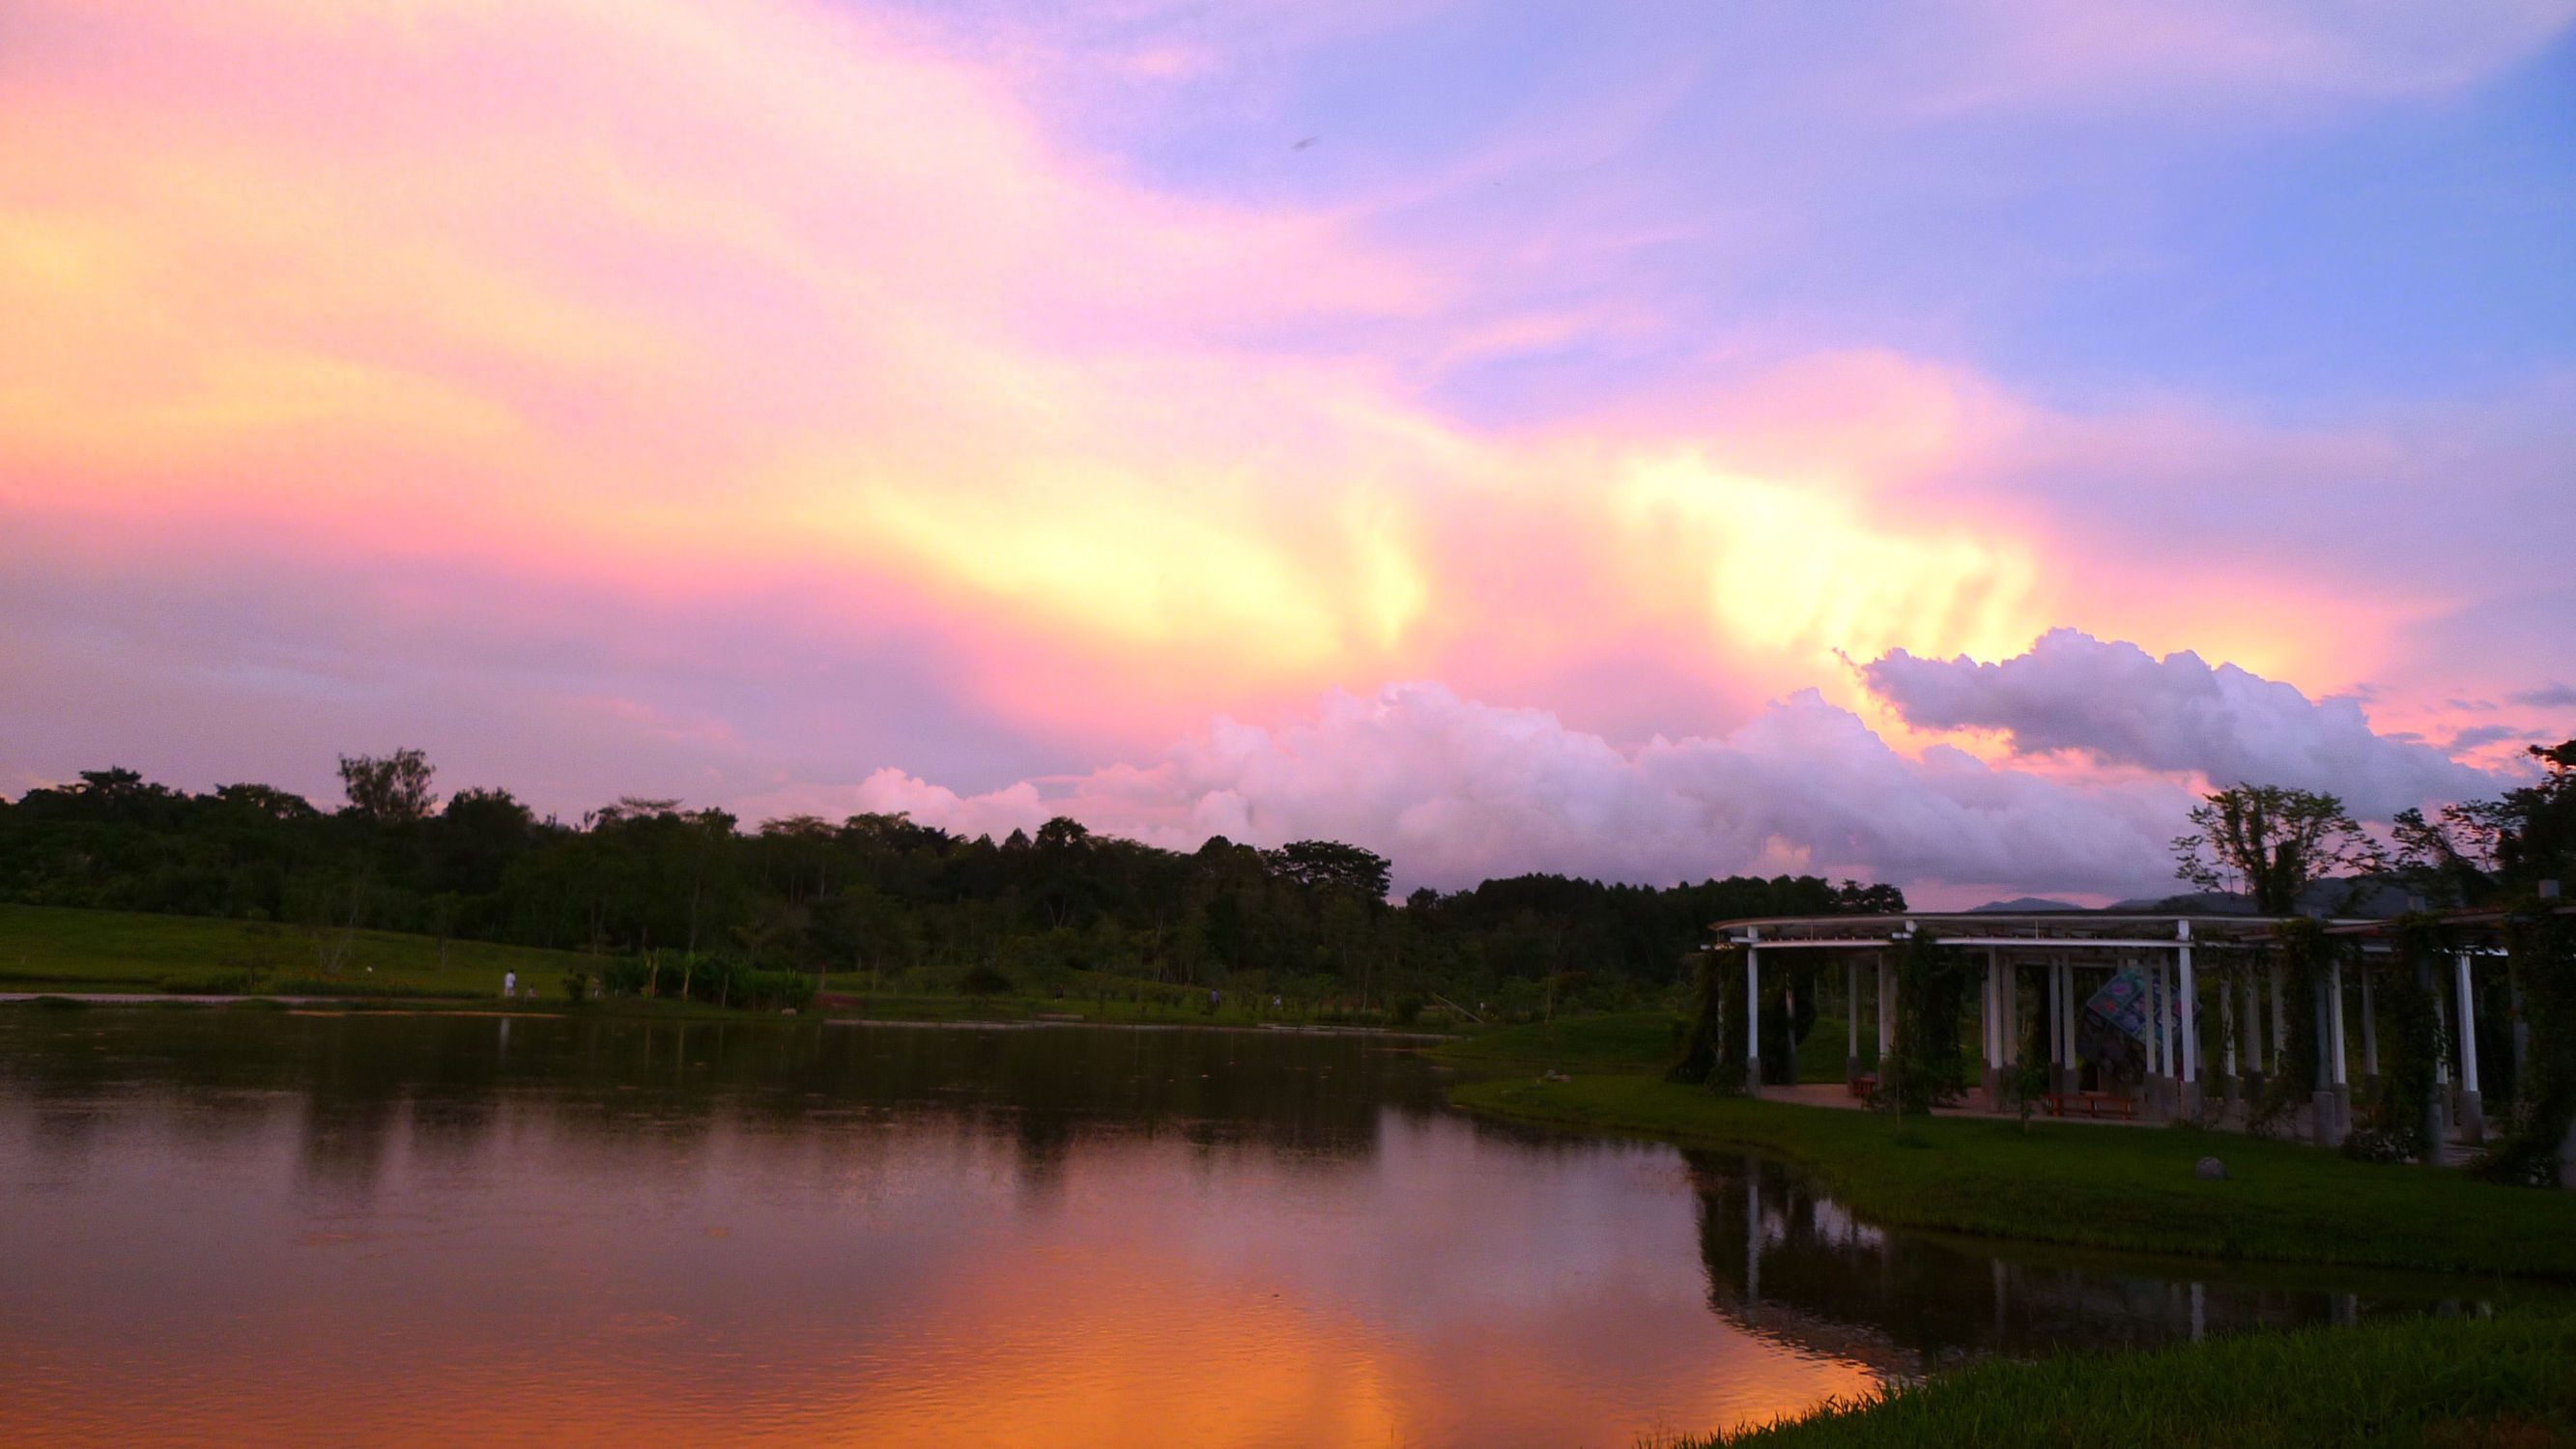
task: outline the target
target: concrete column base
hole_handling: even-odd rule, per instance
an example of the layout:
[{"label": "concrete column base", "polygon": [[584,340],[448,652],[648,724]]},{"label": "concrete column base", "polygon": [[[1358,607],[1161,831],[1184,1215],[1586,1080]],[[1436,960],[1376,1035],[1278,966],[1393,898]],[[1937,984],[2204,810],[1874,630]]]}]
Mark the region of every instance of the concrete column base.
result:
[{"label": "concrete column base", "polygon": [[2006,1108],[2004,1083],[2005,1079],[2002,1069],[1990,1066],[1983,1069],[1982,1088],[1990,1110],[2000,1112]]},{"label": "concrete column base", "polygon": [[2200,1082],[2183,1083],[2180,1089],[2181,1111],[2183,1116],[2196,1121],[2202,1116],[2204,1106],[2203,1087]]},{"label": "concrete column base", "polygon": [[2482,1143],[2486,1134],[2482,1106],[2482,1095],[2479,1091],[2464,1088],[2458,1092],[2458,1127],[2461,1142],[2473,1145]]},{"label": "concrete column base", "polygon": [[2337,1145],[2338,1140],[2334,1134],[2335,1100],[2332,1090],[2320,1090],[2311,1093],[2310,1136],[2315,1145],[2325,1147]]}]

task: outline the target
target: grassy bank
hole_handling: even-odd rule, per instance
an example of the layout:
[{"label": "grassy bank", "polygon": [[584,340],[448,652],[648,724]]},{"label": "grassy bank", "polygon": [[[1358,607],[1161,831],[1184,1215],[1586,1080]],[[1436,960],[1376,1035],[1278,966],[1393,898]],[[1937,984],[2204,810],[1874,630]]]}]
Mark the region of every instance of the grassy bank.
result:
[{"label": "grassy bank", "polygon": [[1992,1449],[2078,1449],[2138,1445],[2273,1449],[2371,1444],[2537,1449],[2576,1444],[2576,1320],[2510,1317],[2486,1320],[2425,1318],[2292,1333],[2247,1335],[2151,1352],[1981,1364],[1860,1405],[1831,1406],[1793,1422],[1676,1446],[1759,1446],[1763,1449],[1868,1449],[1957,1444]]},{"label": "grassy bank", "polygon": [[[1679,1018],[1660,1011],[1589,1016],[1491,1029],[1439,1049],[1438,1056],[1465,1065],[1551,1068],[1561,1071],[1609,1071],[1659,1074],[1679,1052],[1683,1025]],[[1799,1050],[1800,1080],[1808,1082],[1836,1082],[1844,1079],[1847,1038],[1842,1019],[1820,1018]]]},{"label": "grassy bank", "polygon": [[284,994],[383,994],[497,997],[504,972],[556,994],[567,971],[596,968],[594,959],[577,953],[460,941],[441,943],[430,937],[371,931],[353,932],[338,970],[325,970],[321,947],[336,945],[298,927],[266,922],[0,904],[0,991],[173,992],[237,993],[252,988]]},{"label": "grassy bank", "polygon": [[1491,1030],[1437,1048],[1435,1056],[1464,1064],[1598,1071],[1642,1071],[1657,1069],[1675,1055],[1679,1021],[1660,1012],[1591,1016]]},{"label": "grassy bank", "polygon": [[[356,931],[346,941],[280,923],[0,904],[0,992],[332,996],[485,1001],[498,998],[505,973],[516,973],[521,989],[540,991],[538,1006],[565,1009],[564,978],[571,973],[597,974],[603,962],[589,954],[374,931]],[[1231,992],[1213,1011],[1206,990],[1078,972],[1064,982],[1064,994],[963,996],[869,992],[866,979],[854,973],[825,977],[826,1013],[895,1021],[1004,1021],[1054,1018],[1125,1024],[1245,1026],[1322,1024],[1290,1002],[1271,1009],[1268,1000]],[[585,1009],[655,1015],[725,1015],[710,1004],[614,997]],[[346,944],[338,970],[325,969],[322,952]]]},{"label": "grassy bank", "polygon": [[[1531,1122],[1711,1146],[1745,1148],[1806,1164],[1841,1202],[1879,1223],[2116,1250],[2209,1257],[2576,1278],[2576,1194],[2496,1187],[2454,1171],[2359,1164],[2322,1149],[2194,1130],[2039,1122],[2026,1134],[2013,1121],[1952,1118],[1898,1124],[1874,1114],[1718,1096],[1640,1075],[1604,1075],[1540,1084],[1519,1077],[1462,1083],[1452,1094],[1461,1105]],[[2200,1181],[2192,1168],[2206,1154],[2226,1162],[2228,1181]]]}]

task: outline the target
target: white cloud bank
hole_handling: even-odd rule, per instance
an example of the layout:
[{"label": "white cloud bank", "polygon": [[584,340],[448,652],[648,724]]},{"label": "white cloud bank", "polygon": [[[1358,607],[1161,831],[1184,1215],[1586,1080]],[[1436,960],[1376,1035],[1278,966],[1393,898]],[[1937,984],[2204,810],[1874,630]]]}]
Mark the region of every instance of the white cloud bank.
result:
[{"label": "white cloud bank", "polygon": [[2248,780],[2336,790],[2372,819],[2408,804],[2490,793],[2504,783],[2416,742],[2376,734],[2351,700],[2310,701],[2293,687],[2183,652],[2158,661],[2134,646],[2058,629],[2002,664],[1925,660],[1896,651],[1862,668],[1866,681],[1917,728],[2003,730],[2016,754],[2089,756],[2095,769],[1997,767],[1946,744],[1909,756],[1811,689],[1777,701],[1725,737],[1656,738],[1630,749],[1565,725],[1551,712],[1474,703],[1438,682],[1395,683],[1368,697],[1328,693],[1311,718],[1267,728],[1223,718],[1146,765],[1119,765],[966,797],[901,770],[884,768],[855,788],[792,791],[743,803],[749,812],[893,810],[965,834],[1003,834],[1063,813],[1103,830],[1187,851],[1214,834],[1265,846],[1316,836],[1360,843],[1393,859],[1400,889],[1543,871],[1658,884],[1735,873],[1805,872],[1895,882],[1932,905],[2024,892],[2113,897],[2171,889],[2169,844],[2202,782]]},{"label": "white cloud bank", "polygon": [[1726,738],[1655,739],[1631,751],[1565,726],[1550,712],[1472,703],[1437,683],[1402,683],[1365,698],[1330,693],[1312,719],[1269,730],[1222,719],[1148,767],[1124,766],[967,797],[890,768],[840,796],[856,809],[909,812],[916,820],[972,834],[1031,827],[1054,814],[1175,848],[1193,849],[1213,833],[1265,846],[1312,836],[1352,840],[1391,857],[1400,885],[1463,886],[1487,877],[1542,870],[1657,884],[1741,872],[1808,872],[1975,890],[2009,887],[2114,895],[2154,887],[2167,875],[2165,844],[2187,800],[2180,788],[2155,780],[2097,788],[1989,766],[1949,746],[1907,759],[1854,715],[1805,690],[1776,703]]},{"label": "white cloud bank", "polygon": [[2214,668],[2189,651],[2157,659],[2132,643],[2103,641],[2064,627],[2042,636],[2027,653],[1998,663],[1917,658],[1900,649],[1861,667],[1868,686],[1917,729],[2001,731],[2020,756],[2076,750],[2106,764],[2203,777],[2214,785],[2269,784],[2336,793],[2362,818],[2384,820],[2399,809],[2496,791],[2502,782],[2423,743],[2377,734],[2352,698],[2309,699],[2296,688],[2225,663]]}]

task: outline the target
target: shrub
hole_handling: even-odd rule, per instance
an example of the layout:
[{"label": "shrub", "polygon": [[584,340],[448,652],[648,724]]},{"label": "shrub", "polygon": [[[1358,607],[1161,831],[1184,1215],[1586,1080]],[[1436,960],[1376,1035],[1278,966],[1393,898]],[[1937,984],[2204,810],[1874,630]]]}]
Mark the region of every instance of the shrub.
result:
[{"label": "shrub", "polygon": [[1009,977],[992,964],[980,962],[968,970],[961,981],[961,988],[966,994],[978,996],[996,995],[1009,991],[1012,985]]},{"label": "shrub", "polygon": [[2347,1136],[2341,1147],[2343,1155],[2355,1161],[2384,1164],[2399,1164],[2409,1161],[2412,1155],[2410,1142],[2393,1133],[2375,1128],[2357,1128]]},{"label": "shrub", "polygon": [[603,964],[598,974],[600,991],[603,995],[634,996],[645,994],[655,986],[653,963],[641,958],[623,957],[610,959]]},{"label": "shrub", "polygon": [[159,978],[156,985],[163,993],[202,995],[241,995],[256,989],[260,973],[250,968],[189,973],[179,973]]}]

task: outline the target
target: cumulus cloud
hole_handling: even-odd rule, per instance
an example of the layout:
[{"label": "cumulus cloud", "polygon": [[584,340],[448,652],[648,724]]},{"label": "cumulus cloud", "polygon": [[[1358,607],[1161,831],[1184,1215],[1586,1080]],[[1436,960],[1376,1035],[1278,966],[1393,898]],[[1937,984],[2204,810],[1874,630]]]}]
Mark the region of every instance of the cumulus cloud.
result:
[{"label": "cumulus cloud", "polygon": [[1917,729],[2001,731],[2017,755],[2079,752],[2103,763],[2202,776],[2216,785],[2267,784],[2334,792],[2365,818],[2384,819],[2404,807],[2491,792],[2499,781],[2420,742],[2376,733],[2353,698],[2310,700],[2292,685],[2259,677],[2230,663],[2213,668],[2189,650],[2157,659],[2132,643],[2105,641],[2062,627],[2043,635],[2027,653],[1997,663],[1919,658],[1897,649],[1861,667],[1868,686]]},{"label": "cumulus cloud", "polygon": [[[1994,887],[2113,894],[2152,888],[2167,875],[2166,846],[2188,801],[2167,782],[2077,785],[1989,765],[1946,745],[1908,759],[1851,713],[1806,690],[1775,703],[1727,737],[1656,738],[1631,750],[1566,726],[1551,712],[1475,703],[1436,683],[1403,683],[1364,698],[1333,692],[1310,718],[1270,729],[1223,719],[1146,766],[1123,766],[966,797],[896,769],[881,770],[839,801],[974,834],[1032,827],[1054,813],[1182,850],[1216,834],[1265,846],[1311,836],[1343,839],[1380,851],[1397,863],[1398,885],[1462,886],[1490,876],[1550,870],[1657,884],[1741,872],[1812,872],[1935,887]],[[812,810],[828,803],[809,794],[794,803]]]}]

